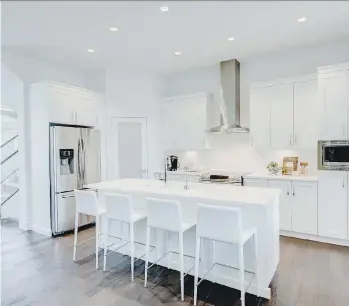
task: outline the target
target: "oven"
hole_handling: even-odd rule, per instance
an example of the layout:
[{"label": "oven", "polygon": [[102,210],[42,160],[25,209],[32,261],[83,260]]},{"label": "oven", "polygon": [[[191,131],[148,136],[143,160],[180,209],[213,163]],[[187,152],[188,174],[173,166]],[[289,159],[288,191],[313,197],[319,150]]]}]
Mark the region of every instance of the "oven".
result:
[{"label": "oven", "polygon": [[318,141],[318,170],[338,170],[349,171],[349,140],[334,140],[332,141]]}]

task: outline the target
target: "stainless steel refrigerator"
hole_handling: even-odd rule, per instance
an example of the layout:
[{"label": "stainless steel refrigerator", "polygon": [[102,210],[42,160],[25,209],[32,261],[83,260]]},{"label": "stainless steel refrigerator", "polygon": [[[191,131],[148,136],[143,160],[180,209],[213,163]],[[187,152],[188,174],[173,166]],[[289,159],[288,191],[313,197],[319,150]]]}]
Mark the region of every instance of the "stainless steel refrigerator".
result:
[{"label": "stainless steel refrigerator", "polygon": [[[51,196],[51,226],[53,235],[57,235],[74,229],[75,213],[75,206],[74,189],[82,189],[85,184],[87,184],[100,181],[100,131],[95,129],[65,126],[50,126],[50,174]],[[94,217],[81,216],[79,222],[79,226],[87,225],[94,222]]]}]

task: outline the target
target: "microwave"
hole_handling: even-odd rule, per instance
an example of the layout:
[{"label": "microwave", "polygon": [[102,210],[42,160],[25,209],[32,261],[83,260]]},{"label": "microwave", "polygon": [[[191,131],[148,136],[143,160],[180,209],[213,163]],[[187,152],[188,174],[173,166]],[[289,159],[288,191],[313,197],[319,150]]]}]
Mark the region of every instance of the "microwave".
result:
[{"label": "microwave", "polygon": [[349,140],[333,140],[331,141],[318,141],[318,170],[338,170],[349,171]]}]

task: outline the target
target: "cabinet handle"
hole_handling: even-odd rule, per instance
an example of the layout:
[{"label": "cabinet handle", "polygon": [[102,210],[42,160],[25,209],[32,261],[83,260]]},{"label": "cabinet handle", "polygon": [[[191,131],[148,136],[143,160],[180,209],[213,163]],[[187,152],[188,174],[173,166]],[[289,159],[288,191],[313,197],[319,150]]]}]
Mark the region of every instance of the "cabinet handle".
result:
[{"label": "cabinet handle", "polygon": [[343,174],[342,181],[342,187],[345,188],[345,183],[344,180],[345,182],[344,176]]},{"label": "cabinet handle", "polygon": [[291,142],[292,134],[290,134],[289,140],[289,144],[291,147]]},{"label": "cabinet handle", "polygon": [[296,146],[297,144],[297,137],[295,132],[294,137],[294,142]]}]

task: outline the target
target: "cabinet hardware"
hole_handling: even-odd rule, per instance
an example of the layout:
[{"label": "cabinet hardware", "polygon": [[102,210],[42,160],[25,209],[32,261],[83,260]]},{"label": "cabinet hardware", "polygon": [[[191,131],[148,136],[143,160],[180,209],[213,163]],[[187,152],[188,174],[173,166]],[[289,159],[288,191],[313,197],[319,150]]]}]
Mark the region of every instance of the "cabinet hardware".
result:
[{"label": "cabinet hardware", "polygon": [[290,134],[289,141],[290,147],[292,144],[291,145],[292,140],[292,134]]},{"label": "cabinet hardware", "polygon": [[287,195],[289,195],[289,191],[287,189]]},{"label": "cabinet hardware", "polygon": [[295,132],[294,137],[294,142],[296,146],[297,144],[297,137]]},{"label": "cabinet hardware", "polygon": [[343,174],[342,181],[342,187],[344,188],[345,187],[344,180],[344,176]]}]

